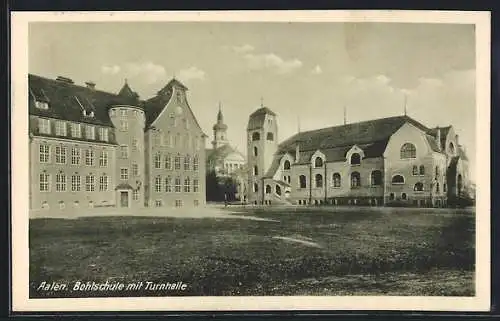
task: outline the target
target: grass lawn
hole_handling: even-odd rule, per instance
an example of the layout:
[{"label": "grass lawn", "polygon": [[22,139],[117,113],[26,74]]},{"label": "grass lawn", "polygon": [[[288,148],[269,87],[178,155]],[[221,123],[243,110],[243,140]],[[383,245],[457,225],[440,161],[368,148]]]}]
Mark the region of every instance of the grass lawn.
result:
[{"label": "grass lawn", "polygon": [[[238,214],[273,219],[268,221],[248,220],[239,218],[97,217],[72,220],[54,219],[35,219],[30,221],[30,297],[204,295],[409,295],[474,296],[475,229],[474,214],[456,210],[404,209],[295,208],[295,210],[275,208],[263,210],[249,208],[237,210]],[[188,285],[186,291],[148,291],[144,290],[113,292],[43,291],[36,290],[42,281],[66,283],[71,289],[74,282],[147,282],[161,283],[182,281]]]}]

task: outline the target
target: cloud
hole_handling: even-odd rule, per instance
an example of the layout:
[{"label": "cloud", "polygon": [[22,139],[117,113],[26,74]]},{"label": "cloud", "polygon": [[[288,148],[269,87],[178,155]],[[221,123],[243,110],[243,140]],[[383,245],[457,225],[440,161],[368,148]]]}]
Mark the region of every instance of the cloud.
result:
[{"label": "cloud", "polygon": [[139,78],[143,80],[147,84],[152,84],[164,79],[166,76],[166,72],[164,67],[160,65],[156,64],[152,62],[140,62],[138,63],[127,63],[125,67],[125,72],[129,77],[134,78]]},{"label": "cloud", "polygon": [[253,51],[254,51],[255,48],[251,45],[247,44],[243,44],[245,45],[235,46],[231,47],[232,50],[237,53],[242,54],[247,53]]},{"label": "cloud", "polygon": [[298,59],[294,59],[286,60],[273,53],[267,54],[254,54],[248,53],[243,56],[251,69],[270,69],[275,71],[281,74],[289,73],[301,67],[302,67],[303,63]]},{"label": "cloud", "polygon": [[104,65],[102,66],[101,67],[101,72],[104,74],[108,74],[113,75],[119,73],[121,69],[120,66],[116,65],[112,65],[108,66],[109,65]]},{"label": "cloud", "polygon": [[322,70],[320,66],[318,65],[316,65],[315,68],[314,67],[312,71],[311,71],[312,73],[317,75],[318,74],[322,74],[323,71]]},{"label": "cloud", "polygon": [[206,73],[198,68],[194,66],[193,66],[186,69],[181,70],[179,73],[179,78],[184,81],[197,80],[203,80],[205,77]]}]

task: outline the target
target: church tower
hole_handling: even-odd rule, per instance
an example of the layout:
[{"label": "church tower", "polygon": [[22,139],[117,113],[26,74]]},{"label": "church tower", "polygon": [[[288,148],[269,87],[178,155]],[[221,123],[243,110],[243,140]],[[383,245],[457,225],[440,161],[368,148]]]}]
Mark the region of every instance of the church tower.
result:
[{"label": "church tower", "polygon": [[278,146],[278,129],[276,119],[276,115],[273,111],[261,104],[261,108],[258,109],[250,115],[247,127],[247,162],[249,171],[248,176],[248,202],[256,204],[262,204],[264,193],[263,178],[269,168],[270,168],[273,158]]},{"label": "church tower", "polygon": [[219,110],[217,116],[217,122],[213,127],[213,131],[214,139],[212,142],[213,149],[216,149],[220,147],[228,144],[227,135],[227,128],[228,128],[226,124],[224,124],[223,116],[221,108],[221,104],[219,102]]}]

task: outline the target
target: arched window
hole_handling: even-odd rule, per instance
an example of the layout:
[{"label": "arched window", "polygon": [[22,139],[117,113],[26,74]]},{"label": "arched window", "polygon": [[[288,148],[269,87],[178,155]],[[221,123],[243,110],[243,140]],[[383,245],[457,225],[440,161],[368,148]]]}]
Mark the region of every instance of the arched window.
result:
[{"label": "arched window", "polygon": [[350,161],[351,165],[359,165],[361,161],[361,159],[360,154],[356,153],[353,153],[351,156],[351,157]]},{"label": "arched window", "polygon": [[333,187],[340,187],[341,185],[341,177],[339,173],[334,173],[332,178],[333,182]]},{"label": "arched window", "polygon": [[256,141],[260,140],[260,133],[258,132],[254,132],[252,135],[252,141]]},{"label": "arched window", "polygon": [[424,190],[424,187],[422,183],[421,182],[417,182],[414,186],[414,191],[418,191],[419,192]]},{"label": "arched window", "polygon": [[463,186],[463,181],[462,176],[460,173],[457,177],[457,195],[458,193],[459,195],[462,190]]},{"label": "arched window", "polygon": [[407,198],[407,194],[406,193],[402,193],[401,196],[402,200],[406,200]]},{"label": "arched window", "polygon": [[307,183],[306,176],[304,175],[300,175],[299,178],[299,188],[306,188],[307,184],[306,181]]},{"label": "arched window", "polygon": [[258,156],[258,149],[259,148],[255,147],[254,146],[253,151],[254,156]]},{"label": "arched window", "polygon": [[285,160],[284,164],[283,166],[284,170],[290,170],[290,162],[289,160]]},{"label": "arched window", "polygon": [[322,188],[323,186],[323,176],[320,174],[316,174],[315,177],[315,184],[316,188]]},{"label": "arched window", "polygon": [[351,175],[351,188],[355,188],[360,187],[361,183],[360,174],[359,172],[352,172]]},{"label": "arched window", "polygon": [[253,188],[254,188],[254,192],[258,192],[259,188],[259,187],[258,183],[254,183]]},{"label": "arched window", "polygon": [[269,141],[273,141],[274,139],[274,134],[272,132],[268,132],[267,135],[267,140]]},{"label": "arched window", "polygon": [[416,158],[416,146],[410,143],[405,143],[401,148],[400,153],[400,157],[401,159]]},{"label": "arched window", "polygon": [[405,181],[403,176],[401,175],[396,175],[392,177],[392,184],[404,184]]},{"label": "arched window", "polygon": [[258,167],[256,164],[253,169],[253,172],[255,176],[259,175],[258,168]]},{"label": "arched window", "polygon": [[439,168],[437,165],[435,168],[435,179],[437,180],[439,176]]},{"label": "arched window", "polygon": [[316,168],[324,166],[323,165],[323,159],[320,157],[316,157],[315,160],[314,165]]},{"label": "arched window", "polygon": [[440,186],[438,181],[436,184],[436,193],[439,193],[440,191]]},{"label": "arched window", "polygon": [[265,193],[268,194],[272,193],[271,192],[271,186],[270,185],[266,185]]},{"label": "arched window", "polygon": [[281,195],[281,187],[278,185],[275,186],[275,191],[277,195]]},{"label": "arched window", "polygon": [[378,186],[382,185],[382,172],[379,170],[374,170],[376,171],[372,171],[371,176],[371,185],[374,186]]},{"label": "arched window", "polygon": [[412,175],[416,176],[417,174],[418,176],[418,166],[415,165],[413,166]]},{"label": "arched window", "polygon": [[420,165],[419,170],[419,175],[425,175],[425,169],[424,165]]},{"label": "arched window", "polygon": [[449,152],[450,154],[454,154],[455,152],[455,148],[453,143],[451,141],[449,144]]}]

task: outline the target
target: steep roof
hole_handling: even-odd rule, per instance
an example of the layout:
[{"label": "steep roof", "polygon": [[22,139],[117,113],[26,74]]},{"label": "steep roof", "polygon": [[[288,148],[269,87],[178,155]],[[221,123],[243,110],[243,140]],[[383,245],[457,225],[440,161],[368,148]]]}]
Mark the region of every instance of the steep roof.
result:
[{"label": "steep roof", "polygon": [[274,160],[266,174],[265,177],[272,177],[279,166],[279,160],[283,155],[287,153],[295,155],[296,146],[299,145],[299,160],[296,164],[307,164],[315,151],[320,150],[324,153],[328,162],[341,161],[345,160],[346,153],[355,145],[361,148],[365,154],[365,158],[372,158],[382,156],[390,137],[407,122],[413,125],[426,133],[426,137],[433,151],[440,152],[430,129],[417,121],[407,116],[396,116],[392,117],[378,119],[308,131],[299,133],[291,137],[280,144]]},{"label": "steep roof", "polygon": [[[113,126],[109,117],[108,108],[114,105],[130,105],[140,107],[140,100],[134,99],[95,89],[77,85],[68,79],[67,81],[50,79],[35,75],[28,74],[29,98],[29,114],[39,116],[66,120],[71,121],[89,123],[106,126]],[[35,108],[35,100],[47,102],[50,105],[48,109]],[[84,116],[84,109],[88,113],[93,112],[95,117],[88,117]]]},{"label": "steep roof", "polygon": [[247,130],[252,130],[254,129],[261,128],[264,123],[266,114],[267,115],[276,116],[276,114],[271,110],[267,107],[262,106],[262,107],[253,112],[249,117],[248,125],[247,126]]},{"label": "steep roof", "polygon": [[440,132],[440,136],[441,134],[440,140],[441,148],[445,150],[446,138],[452,126],[447,126],[445,127],[438,127],[430,129],[429,134],[433,136],[433,137],[437,137],[438,129]]}]

